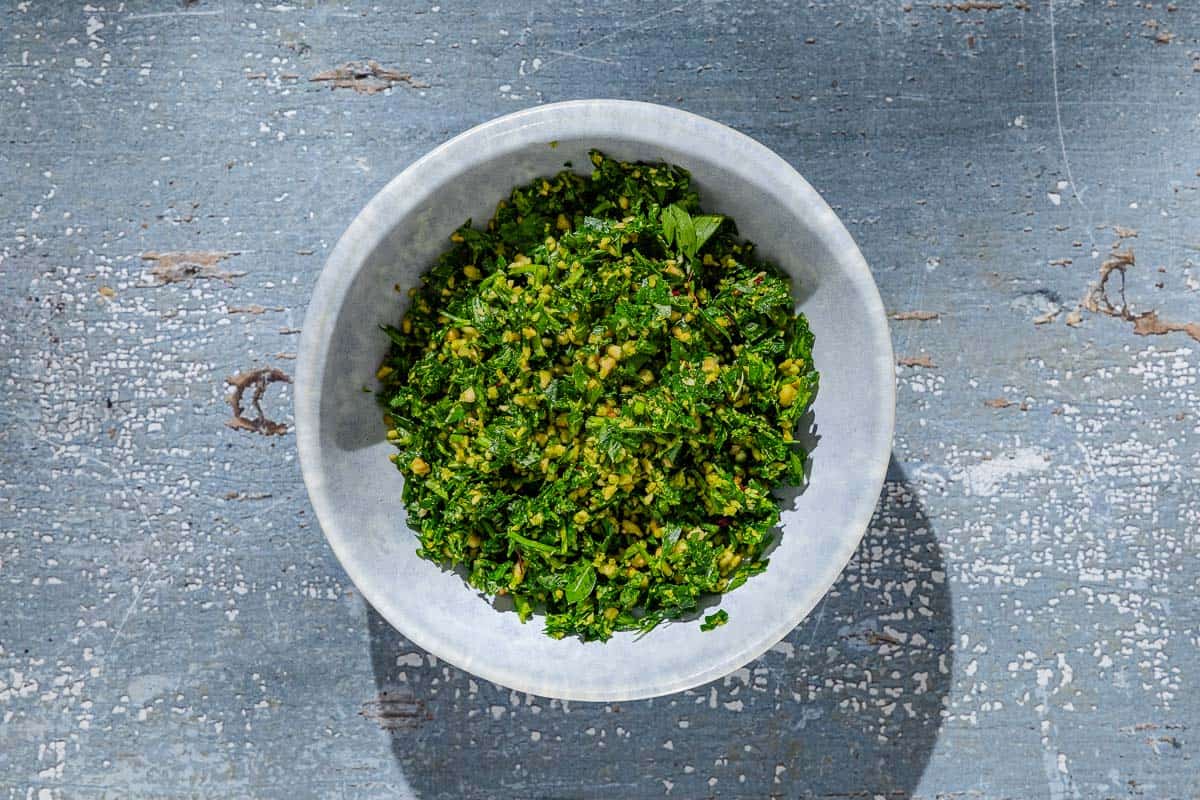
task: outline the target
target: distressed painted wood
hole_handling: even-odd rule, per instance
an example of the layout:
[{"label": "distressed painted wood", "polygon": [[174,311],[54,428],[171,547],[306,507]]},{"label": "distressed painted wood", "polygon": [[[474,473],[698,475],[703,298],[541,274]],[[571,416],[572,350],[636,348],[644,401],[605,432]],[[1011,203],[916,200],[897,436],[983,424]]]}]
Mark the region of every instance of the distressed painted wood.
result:
[{"label": "distressed painted wood", "polygon": [[[1005,798],[1198,797],[1195,726],[1200,722],[1200,388],[1200,233],[1200,6],[1190,2],[753,2],[528,4],[116,3],[6,2],[0,10],[0,789],[7,797],[669,797]],[[530,104],[595,95],[674,103],[745,130],[792,161],[843,216],[877,274],[901,360],[895,458],[875,520],[855,560],[815,614],[761,660],[708,687],[657,700],[609,706],[553,703],[480,683],[416,650],[364,607],[313,523],[288,432],[229,427],[228,378],[268,367],[289,372],[306,299],[328,249],[366,198],[420,154],[469,125]],[[290,424],[289,384],[272,381],[260,399],[267,421]]]}]

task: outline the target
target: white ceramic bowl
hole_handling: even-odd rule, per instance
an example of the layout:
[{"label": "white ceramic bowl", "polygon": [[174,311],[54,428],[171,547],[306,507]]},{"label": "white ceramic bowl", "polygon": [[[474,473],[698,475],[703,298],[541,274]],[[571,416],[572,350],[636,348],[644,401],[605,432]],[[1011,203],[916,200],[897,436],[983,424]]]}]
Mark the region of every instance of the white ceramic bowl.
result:
[{"label": "white ceramic bowl", "polygon": [[[369,603],[411,641],[453,665],[513,689],[556,698],[597,701],[629,700],[679,691],[721,677],[762,654],[801,621],[834,583],[868,525],[888,465],[894,420],[894,361],[885,313],[867,265],[847,231],[826,203],[794,169],[763,145],[725,126],[680,110],[635,101],[589,100],[539,106],[487,122],[441,145],[403,171],[369,202],[337,243],[320,277],[304,323],[296,380],[296,426],[302,472],[319,521],[339,560]],[[523,625],[515,613],[498,612],[457,574],[417,557],[400,498],[403,479],[387,459],[391,450],[374,396],[365,392],[390,342],[377,326],[399,320],[407,301],[392,286],[412,287],[446,245],[449,234],[467,218],[483,223],[512,187],[560,170],[567,161],[588,172],[590,147],[624,160],[666,161],[690,169],[705,210],[732,216],[742,234],[795,279],[797,303],[817,336],[814,357],[822,379],[814,410],[818,440],[807,490],[784,504],[781,539],[767,570],[721,600],[729,624],[704,633],[696,620],[662,625],[644,638],[622,633],[605,644],[547,638],[538,617]]]}]

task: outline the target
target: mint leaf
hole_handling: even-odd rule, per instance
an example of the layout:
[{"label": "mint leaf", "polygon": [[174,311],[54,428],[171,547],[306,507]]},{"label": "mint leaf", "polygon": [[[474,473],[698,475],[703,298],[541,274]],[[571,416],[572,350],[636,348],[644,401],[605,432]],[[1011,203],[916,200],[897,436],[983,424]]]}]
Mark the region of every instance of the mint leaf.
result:
[{"label": "mint leaf", "polygon": [[694,251],[688,255],[694,256],[720,227],[725,218],[719,215],[703,215],[691,218],[694,225],[696,242]]},{"label": "mint leaf", "polygon": [[575,604],[585,599],[591,594],[596,582],[596,571],[590,562],[581,562],[570,572],[565,589],[565,595],[568,603]]},{"label": "mint leaf", "polygon": [[696,245],[696,231],[692,218],[688,212],[680,206],[674,204],[663,209],[661,217],[664,238],[682,254],[689,258],[694,254]]},{"label": "mint leaf", "polygon": [[676,218],[677,206],[670,206],[663,209],[661,213],[661,220],[663,236],[668,245],[675,244],[676,228]]},{"label": "mint leaf", "polygon": [[672,206],[676,211],[676,243],[679,250],[690,259],[697,249],[696,242],[696,231],[692,217],[683,209],[677,206]]},{"label": "mint leaf", "polygon": [[663,209],[661,219],[663,234],[668,243],[673,245],[686,259],[692,259],[719,228],[725,218],[719,215],[704,215],[693,217],[679,205],[674,204]]}]

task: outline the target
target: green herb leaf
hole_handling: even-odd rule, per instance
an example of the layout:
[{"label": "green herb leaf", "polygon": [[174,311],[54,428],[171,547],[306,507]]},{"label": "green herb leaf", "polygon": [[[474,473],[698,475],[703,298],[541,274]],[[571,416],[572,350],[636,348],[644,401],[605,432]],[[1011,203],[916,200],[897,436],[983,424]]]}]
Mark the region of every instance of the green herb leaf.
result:
[{"label": "green herb leaf", "polygon": [[694,250],[689,254],[693,257],[696,254],[720,227],[725,217],[718,215],[703,215],[692,218],[695,230],[695,237],[696,241]]},{"label": "green herb leaf", "polygon": [[380,328],[394,344],[403,346],[407,345],[407,341],[401,331],[390,325],[381,325]]},{"label": "green herb leaf", "polygon": [[693,219],[687,211],[678,205],[672,205],[663,210],[663,224],[664,236],[674,243],[677,248],[681,253],[690,258],[694,255],[698,247],[697,242],[697,234]]},{"label": "green herb leaf", "polygon": [[523,536],[512,531],[508,531],[507,536],[515,542],[524,547],[532,549],[545,554],[555,554],[557,551],[555,547]]},{"label": "green herb leaf", "polygon": [[707,615],[703,624],[699,627],[703,631],[710,631],[724,625],[728,622],[728,615],[726,611],[722,609],[711,615]]},{"label": "green herb leaf", "polygon": [[670,246],[676,244],[676,235],[678,224],[678,215],[682,210],[675,206],[669,206],[661,210],[661,219],[662,233],[665,240]]},{"label": "green herb leaf", "polygon": [[589,596],[596,584],[596,571],[590,562],[580,562],[569,575],[565,589],[565,595],[568,603],[577,604]]},{"label": "green herb leaf", "polygon": [[704,215],[693,217],[683,208],[678,205],[672,205],[662,209],[661,218],[663,237],[669,244],[673,244],[685,258],[692,259],[720,227],[725,217],[718,215]]}]

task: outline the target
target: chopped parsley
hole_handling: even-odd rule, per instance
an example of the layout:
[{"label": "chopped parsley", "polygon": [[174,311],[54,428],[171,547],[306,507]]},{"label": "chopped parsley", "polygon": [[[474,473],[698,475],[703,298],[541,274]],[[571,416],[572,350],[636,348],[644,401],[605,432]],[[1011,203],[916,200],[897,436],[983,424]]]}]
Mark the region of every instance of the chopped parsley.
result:
[{"label": "chopped parsley", "polygon": [[[772,489],[803,482],[805,453],[792,436],[818,388],[810,332],[804,316],[794,314],[787,278],[740,239],[731,218],[702,213],[687,171],[664,163],[622,163],[593,151],[591,176],[566,171],[513,190],[483,230],[466,223],[450,237],[452,244],[423,278],[400,325],[383,328],[393,343],[378,373],[393,462],[406,478],[402,497],[423,558],[464,569],[471,586],[489,595],[509,595],[523,622],[538,611],[550,636],[605,640],[618,630],[648,631],[662,621],[694,613],[706,596],[733,590],[767,567],[765,552],[780,514]],[[726,622],[722,611],[706,618],[705,630]]]}]

